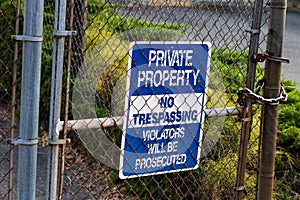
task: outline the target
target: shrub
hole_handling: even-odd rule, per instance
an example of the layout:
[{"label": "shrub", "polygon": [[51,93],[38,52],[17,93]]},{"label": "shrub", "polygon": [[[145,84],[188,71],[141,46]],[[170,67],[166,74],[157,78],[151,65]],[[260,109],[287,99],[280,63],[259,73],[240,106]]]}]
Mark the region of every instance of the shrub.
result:
[{"label": "shrub", "polygon": [[[11,39],[11,36],[15,34],[15,24],[16,16],[15,9],[15,4],[13,1],[5,0],[0,3],[0,28],[1,32],[0,39],[0,47],[1,51],[0,56],[0,92],[1,100],[8,101],[10,100],[10,96],[6,96],[11,93],[12,80],[14,59],[14,43]],[[18,82],[17,84],[18,94],[16,95],[20,96],[20,78],[18,75]],[[20,65],[21,60],[21,54],[19,53],[18,65]],[[21,15],[19,19],[20,20],[20,24],[22,24],[23,19]],[[20,25],[20,29],[22,29],[22,25]],[[3,97],[9,97],[7,99]]]},{"label": "shrub", "polygon": [[300,120],[300,92],[297,88],[295,83],[289,80],[283,80],[286,90],[288,94],[288,100],[285,104],[281,104],[279,109],[278,128],[278,137],[276,159],[275,175],[276,181],[274,194],[276,198],[281,199],[298,199],[300,196]]},{"label": "shrub", "polygon": [[[201,163],[199,169],[187,172],[181,172],[181,175],[176,174],[168,174],[148,177],[137,180],[125,180],[125,186],[120,190],[125,193],[132,193],[138,195],[140,199],[145,199],[149,198],[149,191],[156,191],[151,198],[158,198],[162,195],[166,195],[170,198],[175,199],[180,195],[188,199],[191,198],[203,199],[208,198],[214,198],[231,199],[234,194],[232,190],[234,186],[236,173],[237,155],[239,144],[239,132],[241,124],[236,119],[236,117],[227,117],[224,121],[224,125],[222,130],[220,130],[220,137],[214,148]],[[214,107],[223,103],[219,102],[220,95],[234,96],[237,89],[244,86],[245,78],[247,70],[247,53],[231,50],[225,47],[212,50],[212,63],[210,77],[211,81],[208,106]],[[101,79],[98,86],[97,95],[107,98],[101,99],[102,103],[97,106],[106,105],[107,110],[109,110],[110,99],[109,98],[113,89],[109,87],[114,87],[116,81],[126,73],[127,57],[121,57],[122,63],[117,59],[109,69],[119,69],[120,73],[107,73],[106,79]],[[246,186],[249,187],[248,192],[249,197],[255,197],[255,177],[253,172],[257,161],[248,159],[250,168],[247,175]],[[257,145],[254,145],[258,136],[258,129],[255,129],[256,132],[252,134],[253,148],[249,150],[254,156],[257,155]],[[108,134],[114,138],[120,138],[121,134],[121,130],[114,130]],[[235,98],[228,98],[230,102],[226,102],[227,107],[236,105]],[[121,181],[117,179],[116,171],[112,171],[110,175],[116,183]],[[201,179],[202,186],[193,185],[191,181],[195,179]],[[261,74],[262,70],[259,66],[256,73]],[[162,185],[171,185],[177,187],[171,187],[168,189]],[[99,111],[104,118],[102,109],[98,107]],[[105,80],[109,80],[107,85]],[[225,91],[220,90],[225,87]],[[185,195],[183,191],[188,191]],[[159,183],[160,187],[156,188]],[[257,114],[254,118],[258,118]],[[111,75],[107,78],[108,74]]]}]

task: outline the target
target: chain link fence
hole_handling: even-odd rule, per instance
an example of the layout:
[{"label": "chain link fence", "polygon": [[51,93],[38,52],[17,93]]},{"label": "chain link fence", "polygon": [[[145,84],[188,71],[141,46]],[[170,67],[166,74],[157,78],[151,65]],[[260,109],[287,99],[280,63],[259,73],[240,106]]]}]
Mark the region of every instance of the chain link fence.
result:
[{"label": "chain link fence", "polygon": [[[248,1],[130,1],[83,1],[74,6],[74,28],[78,34],[73,38],[71,68],[71,90],[69,119],[75,120],[69,127],[73,130],[67,133],[73,142],[67,145],[64,180],[62,195],[78,199],[82,198],[101,199],[115,198],[120,199],[232,199],[239,188],[235,188],[236,182],[239,151],[242,122],[241,115],[223,116],[219,113],[209,116],[218,108],[224,111],[230,107],[239,107],[237,90],[246,87],[247,65],[254,8],[254,2]],[[128,71],[128,59],[132,59],[129,46],[130,41],[175,41],[179,44],[181,40],[206,42],[211,42],[210,67],[210,72],[206,75],[209,82],[205,91],[208,100],[203,105],[206,109],[206,119],[203,126],[202,151],[199,167],[194,170],[143,177],[118,179],[119,158],[122,138],[123,121],[118,117],[125,116],[128,110],[124,111],[125,99],[128,94],[125,87]],[[256,178],[259,149],[259,126],[260,120],[259,106],[254,106],[254,115],[252,125],[252,131],[248,149],[245,184],[246,188],[244,195],[253,200],[256,194]],[[157,108],[146,103],[147,108],[139,107],[137,111],[154,113]],[[260,44],[265,44],[265,29],[262,29],[262,37]],[[101,118],[100,125],[94,125],[93,118]],[[258,67],[256,77],[262,77],[262,69]],[[268,16],[267,10],[263,18],[263,28]],[[193,132],[192,128],[187,126],[187,132]],[[146,97],[142,97],[142,101],[147,101]],[[129,164],[131,168],[137,167]],[[83,151],[87,156],[82,156]]]},{"label": "chain link fence", "polygon": [[0,182],[1,186],[0,193],[2,199],[11,199],[16,189],[15,183],[14,172],[13,174],[15,156],[14,151],[15,149],[13,145],[7,145],[7,139],[18,137],[18,124],[16,118],[18,116],[19,100],[19,94],[17,90],[20,84],[20,80],[17,73],[17,68],[20,63],[18,59],[18,45],[10,39],[13,34],[18,34],[19,30],[18,24],[23,20],[18,11],[19,4],[16,2],[8,1],[6,2],[1,2],[0,9],[0,24],[1,28],[0,35],[0,46],[1,48],[0,59],[0,128]]},{"label": "chain link fence", "polygon": [[[259,157],[260,105],[253,105],[253,116],[247,156],[244,188],[237,187],[237,170],[239,161],[240,139],[243,134],[242,126],[243,120],[242,107],[245,100],[236,91],[246,87],[247,72],[250,50],[253,20],[256,14],[254,1],[218,1],[142,0],[137,1],[117,0],[113,1],[95,0],[67,1],[66,30],[74,30],[77,34],[66,37],[65,44],[64,67],[62,89],[61,121],[58,125],[60,139],[70,138],[70,144],[54,144],[51,140],[48,145],[59,145],[58,191],[57,196],[61,199],[232,199],[239,190],[249,199],[255,199],[257,188],[257,172]],[[208,84],[200,84],[206,101],[186,95],[180,101],[175,103],[175,110],[182,110],[185,105],[187,110],[203,106],[205,119],[198,128],[203,135],[195,141],[202,145],[200,159],[197,169],[191,170],[178,169],[177,172],[141,177],[120,179],[119,175],[120,161],[121,148],[124,148],[123,124],[129,108],[124,110],[125,99],[129,98],[126,81],[138,82],[134,77],[129,78],[128,60],[135,58],[130,52],[130,43],[134,41],[145,41],[154,47],[155,42],[172,41],[176,44],[186,41],[211,42],[210,51],[207,55],[210,68],[203,74]],[[0,113],[1,155],[0,160],[1,172],[0,181],[2,198],[9,199],[14,189],[12,179],[13,146],[7,144],[5,139],[17,137],[17,124],[12,113],[18,113],[18,91],[13,91],[13,86],[17,86],[18,81],[13,83],[13,74],[18,74],[14,69],[14,48],[10,36],[16,33],[16,3],[10,1],[6,4],[1,4],[1,27],[1,50],[0,67],[1,72],[0,93],[1,107]],[[48,129],[50,108],[52,56],[53,52],[53,38],[55,19],[55,2],[45,0],[43,39],[40,117],[40,148],[45,149],[48,144]],[[269,15],[266,1],[263,10],[258,52],[264,52],[267,32],[266,27]],[[137,98],[132,100],[137,113],[149,112],[154,114],[160,105],[146,104],[140,107]],[[195,133],[194,125],[188,124],[184,126],[186,135]],[[263,67],[257,66],[255,73],[257,80],[262,77]],[[183,146],[190,146],[184,140],[176,140]],[[43,198],[46,194],[38,192],[38,198]],[[141,101],[147,102],[147,97],[143,96]],[[197,155],[198,147],[191,152]],[[155,155],[160,155],[161,151],[157,149]],[[174,99],[178,98],[179,94],[175,94]],[[140,57],[146,55],[146,50]],[[158,103],[160,98],[153,101]],[[11,105],[16,106],[14,111]],[[197,60],[203,61],[202,57]],[[162,61],[157,61],[162,65]]]}]

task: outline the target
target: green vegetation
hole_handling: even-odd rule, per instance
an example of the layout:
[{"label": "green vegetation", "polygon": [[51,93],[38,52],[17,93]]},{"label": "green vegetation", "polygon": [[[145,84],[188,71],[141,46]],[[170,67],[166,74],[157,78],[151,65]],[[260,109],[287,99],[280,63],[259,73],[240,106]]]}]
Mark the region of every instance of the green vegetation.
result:
[{"label": "green vegetation", "polygon": [[[233,189],[235,181],[239,142],[239,137],[241,124],[234,115],[231,117],[227,117],[224,121],[223,129],[219,131],[220,136],[215,146],[206,158],[201,161],[199,169],[187,172],[181,172],[180,177],[177,173],[173,174],[166,174],[143,178],[138,180],[134,179],[126,180],[123,187],[120,191],[126,194],[130,193],[138,196],[142,199],[150,198],[150,191],[157,191],[151,194],[151,198],[160,198],[163,194],[173,199],[177,199],[179,195],[187,199],[191,198],[202,199],[208,198],[219,199],[231,199],[234,195]],[[225,105],[232,106],[236,105],[236,92],[238,88],[243,87],[247,68],[247,52],[241,52],[234,50],[229,50],[226,46],[219,49],[213,49],[210,79],[210,89],[208,103],[208,107],[217,107],[224,103],[220,102],[220,97],[228,96],[229,101]],[[249,165],[247,175],[246,185],[248,188],[248,198],[254,198],[256,181],[255,176],[255,168],[257,164],[257,140],[260,129],[254,128],[251,138],[251,143],[252,147],[249,151]],[[107,135],[113,138],[117,141],[121,139],[121,130],[113,129],[109,129]],[[99,96],[103,96],[107,95],[107,88],[102,86],[106,85],[102,78],[98,92]],[[110,178],[116,183],[123,182],[117,178],[117,171],[110,171]],[[127,57],[122,64],[116,59],[114,67],[124,68],[127,64]],[[126,70],[121,70],[121,74],[112,78],[106,78],[107,82],[112,84],[111,80],[123,77]],[[201,181],[201,186],[194,185],[191,181],[196,179]],[[262,69],[258,65],[257,70],[257,74],[262,74]],[[205,127],[209,127],[210,119],[206,121]],[[99,112],[103,114],[103,108],[98,107]],[[258,121],[258,114],[256,114],[255,121]],[[103,98],[101,106],[106,102]],[[172,187],[164,187],[164,185],[169,185]],[[226,91],[221,91],[223,87]],[[109,69],[115,69],[110,66]],[[114,87],[113,83],[110,87]]]},{"label": "green vegetation", "polygon": [[[132,194],[137,196],[141,199],[155,198],[159,199],[164,195],[176,200],[180,196],[186,199],[232,199],[235,179],[235,174],[238,152],[240,129],[241,124],[236,117],[227,117],[220,133],[220,137],[214,148],[206,158],[201,161],[199,169],[192,171],[162,175],[122,181],[118,179],[116,170],[109,172],[109,176],[114,183],[122,185],[120,191],[124,194]],[[89,3],[85,36],[86,54],[92,52],[95,47],[100,46],[100,52],[108,57],[110,62],[98,84],[96,96],[97,101],[96,107],[99,117],[110,115],[111,107],[111,97],[113,89],[126,72],[128,58],[124,48],[120,52],[110,48],[119,44],[122,38],[113,38],[114,34],[128,31],[126,30],[149,28],[147,34],[138,31],[130,33],[131,38],[145,38],[151,40],[176,38],[182,36],[179,30],[183,25],[172,25],[164,23],[154,23],[121,16],[116,13],[115,8],[120,5],[113,5],[106,3],[102,0],[98,0]],[[276,155],[276,173],[274,199],[300,199],[300,92],[292,81],[285,80],[284,84],[289,97],[288,102],[280,105],[278,132],[278,143]],[[213,106],[220,102],[215,103],[222,95],[227,96],[229,100],[226,104],[232,106],[237,104],[236,92],[239,88],[244,87],[247,69],[247,51],[243,52],[232,50],[226,47],[212,49],[211,79],[208,106]],[[6,16],[0,18],[0,24],[1,30],[7,30],[4,35],[1,34],[0,48],[7,51],[1,51],[0,76],[0,95],[7,94],[11,84],[12,48],[10,37],[13,33],[15,8],[11,5],[11,1],[5,1],[0,5],[0,9]],[[48,118],[50,93],[52,60],[53,27],[54,17],[53,12],[54,8],[52,1],[46,0],[44,17],[47,22],[44,26],[44,38],[42,60],[41,108],[45,110],[44,118]],[[246,183],[249,199],[254,199],[256,179],[255,172],[257,164],[259,127],[253,125],[250,142],[247,166]],[[115,127],[105,130],[119,146],[121,131]],[[260,118],[260,111],[254,114],[253,124],[258,125]],[[257,79],[261,79],[263,68],[257,67]],[[101,46],[104,41],[111,41],[105,46]],[[253,111],[257,111],[260,107],[255,105]],[[156,29],[163,29],[162,34],[157,32]],[[77,52],[79,57],[84,56]],[[225,93],[219,89],[224,88]]]},{"label": "green vegetation", "polygon": [[[247,68],[247,61],[248,51],[243,52],[235,50],[231,50],[227,47],[222,47],[219,49],[213,49],[212,54],[213,65],[211,71],[218,71],[221,77],[221,80],[226,88],[226,92],[229,93],[236,93],[239,88],[245,87],[245,83]],[[258,67],[257,69],[258,79],[260,78],[262,73],[262,69]]]},{"label": "green vegetation", "polygon": [[[96,0],[89,3],[88,6],[87,24],[85,25],[88,27],[87,30],[86,50],[89,51],[94,47],[109,39],[113,35],[111,34],[116,34],[125,32],[129,30],[138,29],[149,28],[147,35],[149,39],[156,39],[155,37],[157,33],[154,29],[151,30],[150,28],[164,29],[178,30],[185,25],[181,24],[181,25],[174,24],[158,23],[150,22],[145,20],[141,20],[124,16],[120,16],[115,9],[121,5],[116,4],[112,4],[106,3],[102,0]],[[139,38],[139,35],[130,35],[134,38]]]},{"label": "green vegetation", "polygon": [[[237,160],[237,151],[239,144],[239,132],[241,124],[237,122],[235,117],[228,117],[225,122],[221,135],[215,147],[205,160],[202,161],[199,169],[188,172],[181,172],[181,177],[176,174],[168,174],[125,181],[120,191],[125,194],[131,193],[138,196],[142,199],[153,198],[158,198],[164,195],[175,199],[179,196],[187,198],[195,198],[204,199],[206,194],[208,198],[212,198],[231,199],[234,194],[232,189],[234,185],[236,173],[235,168]],[[281,105],[281,111],[279,117],[279,128],[280,132],[278,142],[278,148],[276,162],[276,185],[274,195],[274,199],[281,199],[284,197],[298,197],[299,179],[299,152],[299,126],[296,126],[297,118],[299,118],[299,91],[296,90],[295,84],[289,81],[285,81],[286,87],[290,97],[289,101],[285,105]],[[247,70],[247,61],[248,51],[242,52],[230,49],[226,47],[222,47],[219,49],[213,49],[212,54],[211,76],[210,91],[211,89],[208,105],[213,105],[217,98],[220,98],[220,92],[215,92],[220,88],[226,87],[223,95],[227,95],[230,100],[227,105],[236,105],[236,97],[235,92],[240,88],[245,87],[245,82]],[[99,18],[90,19],[91,25],[87,32],[88,38],[98,38],[95,40],[91,40],[88,46],[99,44],[108,38],[111,38],[113,33],[124,31],[134,27],[142,28],[154,25],[148,22],[139,22],[135,19],[121,17],[115,14],[111,7],[104,4],[103,11],[108,10],[109,16],[104,11]],[[127,62],[127,57],[125,53],[114,53],[114,58],[111,62],[110,66],[104,76],[99,83],[97,93],[98,98],[97,107],[99,116],[107,116],[109,113],[112,91],[118,80],[122,78],[126,72]],[[245,183],[248,193],[247,197],[250,199],[255,199],[256,172],[258,149],[259,126],[254,126],[251,135],[247,166],[246,182]],[[116,128],[107,130],[109,135],[116,141],[120,141],[121,131]],[[253,124],[259,124],[260,112],[259,113],[260,106],[254,105],[255,116],[253,120]],[[110,171],[110,178],[116,183],[123,182],[117,178],[117,171]],[[262,79],[263,69],[258,66],[257,69],[257,79]],[[193,185],[192,179],[201,179],[202,186]],[[164,185],[176,185],[179,187],[164,187]],[[102,52],[109,52],[106,48],[102,48]],[[149,40],[156,36],[149,34]],[[169,28],[178,29],[177,25]],[[157,27],[161,26],[165,28],[163,24],[158,24]],[[150,195],[149,191],[157,191]],[[102,27],[99,35],[99,26]],[[228,150],[228,146],[231,146],[231,150]],[[201,186],[202,191],[198,192]],[[113,42],[119,42],[114,39]],[[185,194],[184,191],[190,191]]]},{"label": "green vegetation", "polygon": [[275,175],[276,177],[275,194],[276,199],[300,199],[300,92],[297,88],[296,83],[289,80],[285,80],[284,83],[286,90],[288,94],[288,100],[285,104],[281,104],[279,110],[278,133],[278,137],[276,157],[276,162]]},{"label": "green vegetation", "polygon": [[[13,50],[13,46],[14,42],[11,40],[11,36],[15,34],[15,3],[9,0],[1,2],[0,7],[0,49],[1,49],[0,56],[0,95],[1,101],[9,101],[11,96],[7,96],[12,93],[11,92],[12,79],[13,69],[14,54]],[[19,89],[20,81],[18,81],[17,85]],[[19,18],[22,24],[22,17]],[[17,60],[20,64],[21,59]]]},{"label": "green vegetation", "polygon": [[[73,46],[72,71],[72,80],[74,80],[77,75],[78,70],[80,71],[84,55],[87,55],[92,52],[95,47],[100,48],[100,52],[103,58],[113,60],[113,61],[107,69],[104,76],[104,79],[111,78],[110,83],[103,81],[102,82],[106,84],[101,88],[101,80],[99,83],[99,93],[104,94],[98,102],[101,104],[105,101],[105,103],[100,106],[108,108],[111,107],[107,103],[109,101],[111,92],[110,90],[124,71],[125,69],[119,66],[124,66],[124,62],[127,61],[127,52],[125,47],[116,51],[115,49],[111,49],[112,46],[117,46],[120,44],[117,38],[110,40],[113,34],[123,32],[135,28],[156,28],[179,29],[179,25],[170,25],[163,23],[150,23],[144,20],[139,20],[132,18],[122,17],[115,12],[115,8],[119,5],[114,5],[106,3],[102,0],[96,0],[88,3],[87,12],[88,12],[86,21],[79,22],[83,24],[75,24],[75,29],[77,28],[78,33],[82,32],[83,27],[87,27],[85,35],[79,34],[73,39],[77,42],[77,46]],[[53,42],[54,6],[53,1],[45,0],[44,24],[43,33],[44,40],[42,48],[41,97],[40,101],[41,107],[40,119],[46,127],[49,115],[51,84]],[[153,31],[149,33],[150,37],[156,36],[157,32],[153,29]],[[103,46],[102,44],[107,41],[112,42]],[[78,15],[82,15],[84,11],[80,10]],[[65,88],[65,81],[63,82],[63,88]],[[64,74],[64,80],[65,80],[65,72]],[[133,34],[131,37],[135,37]],[[166,34],[167,36],[171,34]],[[64,96],[62,98],[63,101]]]},{"label": "green vegetation", "polygon": [[52,72],[52,63],[53,43],[54,21],[54,5],[52,1],[46,0],[44,6],[44,11],[43,38],[42,48],[41,73],[41,78],[40,101],[40,123],[46,128],[48,125],[50,105],[51,84]]},{"label": "green vegetation", "polygon": [[[121,190],[124,194],[129,193],[137,194],[141,198],[149,198],[149,191],[152,191],[151,186],[157,191],[153,197],[158,198],[162,194],[167,194],[174,199],[185,190],[196,192],[187,194],[186,198],[197,197],[201,198],[206,194],[211,194],[210,198],[230,199],[234,195],[232,188],[234,184],[236,172],[235,167],[237,160],[237,151],[239,143],[239,132],[241,124],[237,122],[235,117],[228,117],[225,121],[219,140],[215,147],[207,158],[201,162],[199,169],[191,172],[182,172],[184,178],[178,178],[177,174],[160,175],[152,177],[144,178],[138,181],[129,179]],[[294,199],[299,198],[299,171],[300,161],[299,157],[300,139],[299,129],[300,103],[300,93],[296,88],[296,84],[290,81],[284,80],[286,90],[289,95],[288,103],[280,105],[279,122],[278,149],[276,153],[276,176],[274,196],[275,199]],[[230,51],[225,46],[219,50],[215,49],[211,52],[213,61],[212,68],[214,73],[211,78],[214,83],[210,86],[215,90],[221,84],[220,80],[214,80],[215,73],[220,77],[226,89],[225,95],[234,95],[234,93],[239,87],[244,85],[244,80],[246,73],[247,52],[241,53],[237,51]],[[254,125],[251,135],[248,155],[246,180],[245,184],[248,192],[247,196],[250,200],[255,198],[256,172],[258,149],[259,127],[258,127],[260,115],[260,106],[254,105],[255,114],[253,120]],[[181,182],[187,182],[196,177],[201,179],[203,193],[199,194],[199,191],[191,185],[187,190],[185,185],[181,185]],[[170,191],[162,187],[157,190],[158,185],[178,184],[183,187],[170,187]],[[116,183],[121,181],[117,179],[116,172],[111,172],[110,176]],[[258,79],[262,77],[263,69],[258,66],[257,71]],[[236,98],[232,97],[229,103],[234,105]],[[122,133],[114,131],[109,135],[119,135]],[[210,97],[209,99],[213,98],[214,93]],[[231,150],[227,150],[230,145]]]}]

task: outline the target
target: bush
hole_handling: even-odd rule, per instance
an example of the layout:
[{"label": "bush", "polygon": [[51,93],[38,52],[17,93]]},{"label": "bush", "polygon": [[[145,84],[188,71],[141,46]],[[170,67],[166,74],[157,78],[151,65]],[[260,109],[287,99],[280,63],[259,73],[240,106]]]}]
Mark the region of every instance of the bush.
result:
[{"label": "bush", "polygon": [[300,92],[297,88],[295,83],[289,80],[283,80],[286,90],[288,94],[288,100],[285,104],[281,104],[279,109],[278,130],[278,137],[276,159],[275,176],[276,180],[275,191],[275,197],[279,199],[287,199],[299,199],[300,195]]},{"label": "bush", "polygon": [[[117,171],[111,170],[110,175],[111,179],[116,183],[123,182],[123,187],[120,191],[126,194],[133,193],[142,199],[155,198],[160,198],[163,194],[175,200],[180,196],[187,199],[194,198],[198,199],[215,198],[231,199],[233,195],[233,190],[236,172],[235,171],[235,166],[237,162],[237,154],[229,151],[224,158],[224,147],[231,145],[233,151],[237,152],[238,147],[239,129],[240,123],[237,123],[235,117],[229,117],[225,122],[224,129],[221,137],[209,157],[201,162],[199,169],[187,172],[182,172],[180,177],[177,173],[160,175],[138,179],[131,179],[124,181],[118,180]],[[97,53],[103,55],[110,60],[109,64],[98,83],[96,97],[96,109],[99,117],[105,117],[111,114],[111,101],[113,90],[119,80],[126,75],[127,67],[127,63],[128,59],[126,50],[120,51],[112,48],[119,44],[119,48],[123,49],[123,45],[120,40],[125,38],[130,41],[133,38],[144,40],[172,40],[172,37],[177,38],[182,36],[179,31],[175,34],[180,27],[180,25],[155,24],[139,20],[121,17],[115,14],[112,7],[110,7],[106,4],[99,4],[103,12],[98,16],[88,20],[90,25],[87,31],[87,44],[89,53],[92,53],[94,47],[100,47]],[[245,86],[245,81],[247,69],[247,61],[248,51],[243,52],[231,50],[227,46],[212,50],[212,61],[210,79],[214,83],[210,84],[211,90],[208,104],[211,106],[217,106],[211,103],[221,95],[228,95],[231,101],[225,103],[228,105],[236,105],[234,94],[239,89]],[[255,176],[248,174],[248,178],[246,184],[249,188],[249,196],[254,197],[255,193]],[[119,141],[122,133],[119,128],[105,130],[108,137],[112,138],[112,140]],[[118,34],[122,37],[114,37],[112,33],[124,31],[135,28],[136,31],[132,31],[129,38],[127,34]],[[203,186],[195,185],[193,179],[202,179]],[[256,71],[260,78],[263,71],[259,66]],[[142,32],[138,29],[147,28],[148,32]],[[150,198],[149,191],[155,191]],[[108,45],[101,46],[101,45],[105,41]],[[225,86],[225,91],[218,92]],[[96,8],[92,6],[89,10],[93,10]],[[199,191],[200,186],[205,191]],[[168,185],[172,185],[177,187],[168,187]],[[253,162],[250,166],[256,166]]]},{"label": "bush", "polygon": [[[233,188],[235,183],[236,173],[237,155],[239,144],[239,132],[241,123],[236,120],[235,116],[225,118],[223,128],[220,132],[220,137],[214,148],[206,158],[201,163],[199,169],[187,172],[181,172],[181,175],[176,174],[167,174],[143,178],[138,180],[125,180],[125,186],[120,190],[126,193],[130,193],[137,194],[141,199],[145,199],[149,198],[149,191],[156,191],[151,198],[158,198],[162,195],[168,195],[169,198],[176,199],[180,195],[188,199],[193,198],[199,199],[212,198],[230,199],[234,196]],[[220,95],[234,96],[238,88],[245,86],[245,78],[247,70],[247,53],[240,52],[235,50],[231,51],[224,47],[212,50],[212,61],[210,79],[212,81],[208,105],[214,107],[215,103],[219,101]],[[127,58],[122,57],[122,63],[117,59],[109,69],[114,71],[120,70],[120,74],[111,72],[107,74],[106,78],[100,81],[97,95],[107,98],[103,99],[97,98],[102,103],[98,104],[99,114],[98,115],[104,117],[102,113],[109,113],[110,105],[110,98],[112,89],[119,78],[124,76],[126,72],[127,62]],[[253,171],[256,166],[256,160],[249,159],[250,164],[248,164],[249,168],[245,185],[248,187],[248,197],[255,197],[255,177]],[[121,138],[121,130],[114,129],[108,134],[114,138]],[[248,151],[257,157],[257,145],[252,141],[253,148]],[[117,171],[112,171],[110,174],[115,183],[120,182],[116,175]],[[191,180],[196,179],[202,179],[202,186],[193,185]],[[235,98],[230,98],[229,102],[226,102],[227,106],[232,106],[236,105]],[[255,129],[256,133],[252,133],[253,138],[257,139],[260,130]],[[171,185],[177,187],[171,187],[167,189],[161,185]],[[262,70],[259,66],[256,73],[262,74]],[[99,108],[101,105],[105,105],[105,107]],[[188,191],[185,195],[182,191]],[[101,111],[106,108],[107,112]],[[158,182],[161,187],[157,188]],[[225,87],[225,91],[220,90]],[[259,118],[256,114],[255,118]],[[199,189],[201,186],[201,192]]]},{"label": "bush", "polygon": [[[1,51],[0,56],[0,92],[1,100],[8,101],[10,100],[10,96],[8,99],[2,97],[8,97],[5,95],[11,94],[12,81],[14,56],[14,43],[11,39],[11,36],[15,34],[15,19],[16,21],[15,4],[11,1],[5,0],[0,3],[0,28],[1,32],[0,39],[0,47]],[[18,94],[16,95],[20,96],[20,80],[17,84]],[[19,52],[18,66],[21,61],[21,54]],[[23,19],[21,15],[19,19],[20,20],[20,24],[22,24]],[[20,25],[20,29],[22,29],[22,25]],[[18,79],[20,78],[18,75]]]}]

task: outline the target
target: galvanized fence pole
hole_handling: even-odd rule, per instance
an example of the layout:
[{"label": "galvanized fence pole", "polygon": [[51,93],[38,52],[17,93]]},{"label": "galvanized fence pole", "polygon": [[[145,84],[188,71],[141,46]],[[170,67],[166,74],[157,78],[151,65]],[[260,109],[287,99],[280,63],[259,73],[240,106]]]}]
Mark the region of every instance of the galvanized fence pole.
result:
[{"label": "galvanized fence pole", "polygon": [[59,132],[56,131],[56,125],[60,120],[61,103],[62,83],[63,69],[64,51],[65,37],[69,35],[69,32],[65,31],[66,7],[66,0],[57,0],[55,5],[54,40],[53,54],[52,69],[51,97],[50,102],[50,114],[48,140],[49,145],[48,154],[48,165],[47,176],[48,178],[46,192],[46,199],[57,199],[58,170],[59,145],[63,143],[59,138]]},{"label": "galvanized fence pole", "polygon": [[24,5],[24,31],[22,36],[18,35],[13,36],[13,39],[23,41],[22,79],[21,94],[20,128],[19,139],[13,141],[13,143],[19,145],[18,170],[18,180],[17,195],[19,200],[35,199],[36,178],[37,162],[38,127],[39,111],[40,83],[41,64],[42,42],[43,14],[44,0],[25,0]]},{"label": "galvanized fence pole", "polygon": [[[266,61],[265,66],[265,81],[263,93],[264,97],[272,99],[278,97],[281,91],[281,67],[282,65],[281,60],[283,45],[283,39],[285,26],[286,12],[286,8],[287,4],[286,0],[272,0],[270,7],[270,16],[266,52],[269,56]],[[267,200],[272,199],[272,193],[274,182],[275,157],[276,147],[276,143],[278,119],[278,104],[267,104],[263,106],[262,129],[262,138],[261,157],[259,173],[258,190],[258,199],[263,200]]]},{"label": "galvanized fence pole", "polygon": [[[251,130],[252,118],[252,98],[246,96],[244,104],[244,109],[242,121],[242,127],[240,140],[239,155],[236,180],[235,191],[236,191],[235,195],[235,199],[238,200],[242,199],[245,194],[245,188],[244,184],[247,156],[249,138]],[[261,22],[262,15],[263,9],[263,0],[256,0],[253,15],[253,19],[252,23],[251,30],[248,30],[251,35],[250,40],[249,54],[248,61],[248,67],[246,81],[246,87],[251,90],[253,90],[255,85],[256,77],[256,67],[257,63],[254,58],[257,53],[258,53]]]}]

